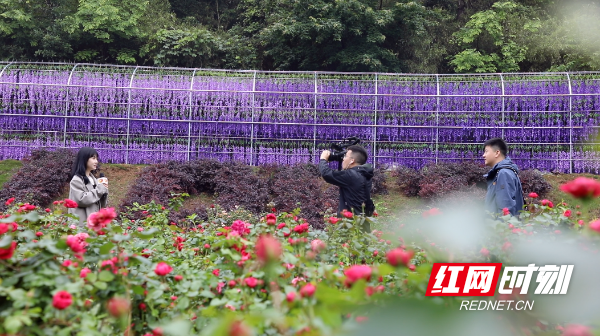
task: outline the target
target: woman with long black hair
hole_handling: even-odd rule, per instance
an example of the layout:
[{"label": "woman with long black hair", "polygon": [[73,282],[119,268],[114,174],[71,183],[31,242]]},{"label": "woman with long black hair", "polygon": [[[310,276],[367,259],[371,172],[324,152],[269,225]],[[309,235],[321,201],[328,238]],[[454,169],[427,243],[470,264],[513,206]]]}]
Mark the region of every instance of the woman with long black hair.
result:
[{"label": "woman with long black hair", "polygon": [[78,204],[78,208],[70,208],[68,212],[79,217],[80,225],[84,225],[90,214],[98,211],[102,208],[106,208],[108,195],[108,187],[107,183],[100,183],[92,173],[95,172],[98,166],[99,158],[97,151],[90,147],[85,147],[80,149],[74,163],[71,176],[69,198]]}]

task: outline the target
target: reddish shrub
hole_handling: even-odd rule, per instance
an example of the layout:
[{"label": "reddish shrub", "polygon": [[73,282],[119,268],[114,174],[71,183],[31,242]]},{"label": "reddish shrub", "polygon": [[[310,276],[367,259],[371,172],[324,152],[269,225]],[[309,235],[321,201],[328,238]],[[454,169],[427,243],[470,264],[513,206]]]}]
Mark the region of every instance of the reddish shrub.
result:
[{"label": "reddish shrub", "polygon": [[72,166],[76,156],[75,152],[69,149],[60,149],[53,151],[45,149],[33,150],[29,157],[24,158],[22,167],[5,183],[3,188],[0,192],[0,211],[5,211],[7,207],[4,202],[11,197],[15,197],[18,202],[28,202],[32,204],[44,207],[50,204],[53,199],[59,196],[69,185]]}]

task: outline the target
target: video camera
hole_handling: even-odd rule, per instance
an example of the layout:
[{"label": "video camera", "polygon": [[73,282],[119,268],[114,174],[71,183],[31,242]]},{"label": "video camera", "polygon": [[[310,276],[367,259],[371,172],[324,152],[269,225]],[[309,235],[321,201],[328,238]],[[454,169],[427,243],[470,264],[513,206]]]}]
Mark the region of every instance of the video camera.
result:
[{"label": "video camera", "polygon": [[332,144],[332,149],[331,153],[329,157],[329,161],[338,161],[338,170],[341,170],[342,161],[347,152],[347,148],[350,146],[356,145],[360,143],[360,139],[356,137],[350,137],[339,143]]}]

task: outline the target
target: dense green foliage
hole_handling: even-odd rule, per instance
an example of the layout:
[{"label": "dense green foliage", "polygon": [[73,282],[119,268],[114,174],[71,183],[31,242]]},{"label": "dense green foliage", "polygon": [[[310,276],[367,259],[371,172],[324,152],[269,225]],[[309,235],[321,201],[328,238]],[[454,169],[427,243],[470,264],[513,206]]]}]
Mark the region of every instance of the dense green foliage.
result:
[{"label": "dense green foliage", "polygon": [[597,70],[600,65],[600,3],[589,0],[554,1],[540,0],[493,1],[489,0],[226,0],[147,0],[143,1],[87,0],[32,0],[28,1],[0,0],[0,59],[24,61],[66,61],[190,67],[276,70],[413,72],[420,73],[546,71]]}]

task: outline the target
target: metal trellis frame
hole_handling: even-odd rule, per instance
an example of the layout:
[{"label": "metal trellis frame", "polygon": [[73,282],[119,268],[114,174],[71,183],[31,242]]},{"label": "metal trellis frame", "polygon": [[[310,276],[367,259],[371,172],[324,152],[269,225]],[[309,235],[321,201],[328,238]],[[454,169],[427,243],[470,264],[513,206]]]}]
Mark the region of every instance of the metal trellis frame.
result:
[{"label": "metal trellis frame", "polygon": [[504,139],[505,137],[505,128],[506,124],[505,119],[505,87],[504,78],[502,74],[500,74],[502,95],[502,105],[501,116],[502,120],[501,125],[501,138]]},{"label": "metal trellis frame", "polygon": [[314,74],[314,98],[313,105],[314,103],[313,124],[314,124],[313,129],[313,151],[312,157],[314,161],[315,159],[315,163],[319,163],[319,153],[317,152],[316,141],[317,134],[316,130],[317,120],[317,116],[318,96],[317,98],[318,90],[318,76],[316,72]]},{"label": "metal trellis frame", "polygon": [[572,162],[573,156],[573,119],[572,110],[573,112],[572,103],[572,85],[571,78],[569,73],[566,73],[568,81],[569,95],[569,173],[572,174],[573,172],[573,160]]},{"label": "metal trellis frame", "polygon": [[373,144],[372,148],[373,164],[373,168],[376,168],[377,146],[377,129],[378,119],[377,121],[378,113],[378,76],[379,75],[375,74],[375,84],[374,91],[375,89],[374,111],[373,133]]},{"label": "metal trellis frame", "polygon": [[194,84],[195,76],[197,69],[194,69],[190,83],[189,102],[188,101],[189,106],[188,123],[188,143],[187,154],[187,158],[188,162],[190,160],[191,148],[191,140],[192,118],[192,111],[193,113],[192,102],[193,86]]},{"label": "metal trellis frame", "polygon": [[[197,153],[234,153],[254,165],[265,161],[260,151],[263,142],[278,140],[302,142],[301,149],[278,155],[295,155],[305,160],[312,145],[312,161],[318,160],[318,144],[348,134],[348,128],[356,128],[365,139],[372,137],[371,148],[374,168],[384,159],[398,157],[393,153],[405,147],[416,153],[401,158],[419,157],[419,148],[436,149],[429,158],[438,162],[451,159],[451,150],[459,154],[490,134],[501,134],[511,145],[544,146],[541,150],[551,152],[551,158],[543,161],[555,162],[561,170],[571,173],[581,171],[581,161],[594,160],[581,145],[595,145],[584,140],[583,129],[600,130],[599,107],[586,103],[584,111],[595,115],[595,121],[584,127],[574,113],[581,109],[579,100],[590,102],[600,96],[600,92],[576,90],[582,80],[600,78],[600,72],[554,73],[448,75],[359,73],[243,71],[225,70],[111,66],[91,64],[0,62],[0,92],[4,109],[0,111],[0,124],[3,134],[24,143],[33,135],[32,147],[42,144],[68,148],[73,135],[86,134],[97,141],[113,144],[112,140],[100,140],[100,136],[111,138],[126,136],[126,146],[115,150],[125,154],[124,163],[139,162],[140,158],[128,155],[139,144],[166,138],[172,151],[165,156],[191,161],[193,141],[207,142],[209,150],[198,148]],[[210,140],[242,142],[241,148],[214,148]],[[222,85],[198,86],[195,76],[206,76],[209,84],[218,77]],[[106,120],[99,128],[85,131],[90,119]],[[239,78],[248,83],[252,75],[252,88],[228,84]],[[285,115],[280,119],[259,118],[263,111]],[[140,128],[137,121],[156,122],[156,127]],[[92,84],[76,80],[81,72],[92,79]],[[4,75],[13,69],[24,74],[17,77]],[[195,108],[205,115],[218,117],[193,117]],[[270,133],[264,130],[270,125],[282,126]],[[250,122],[247,105],[250,97],[252,106]],[[154,149],[143,144],[144,152],[158,152]],[[113,129],[127,121],[127,129]],[[79,104],[86,105],[82,113],[77,112]],[[263,86],[262,74],[268,74],[267,82]],[[11,147],[12,143],[7,141],[0,148]],[[327,122],[341,117],[342,123]],[[133,101],[134,79],[137,99]],[[181,78],[185,83],[169,84]],[[115,118],[112,110],[122,111]],[[191,134],[195,124],[200,130]],[[187,81],[190,71],[192,75],[189,85]],[[327,126],[332,131],[321,132]],[[86,141],[85,137],[78,137],[79,141]],[[393,84],[393,90],[384,89]]]},{"label": "metal trellis frame", "polygon": [[127,119],[127,124],[126,143],[126,147],[125,164],[129,164],[129,154],[130,150],[129,146],[130,132],[130,124],[131,120],[130,117],[131,105],[132,87],[134,78],[136,73],[139,68],[140,67],[136,67],[133,72],[132,72],[128,89],[129,89],[128,94],[128,98]]},{"label": "metal trellis frame", "polygon": [[69,86],[71,82],[74,70],[75,70],[78,65],[79,64],[75,64],[72,69],[69,75],[67,83],[66,94],[65,110],[64,114],[65,118],[64,119],[63,140],[63,147],[66,147],[67,142],[66,142],[68,118],[65,116],[68,116],[69,112],[69,102],[70,104],[69,95],[70,93]]},{"label": "metal trellis frame", "polygon": [[440,101],[440,92],[441,94],[440,88],[439,75],[436,74],[436,128],[435,149],[435,163],[438,163],[439,151],[439,121]]},{"label": "metal trellis frame", "polygon": [[255,111],[256,99],[255,101],[256,84],[256,80],[257,72],[255,71],[253,76],[252,93],[252,98],[251,119],[251,134],[250,155],[250,165],[254,165],[254,137]]}]

